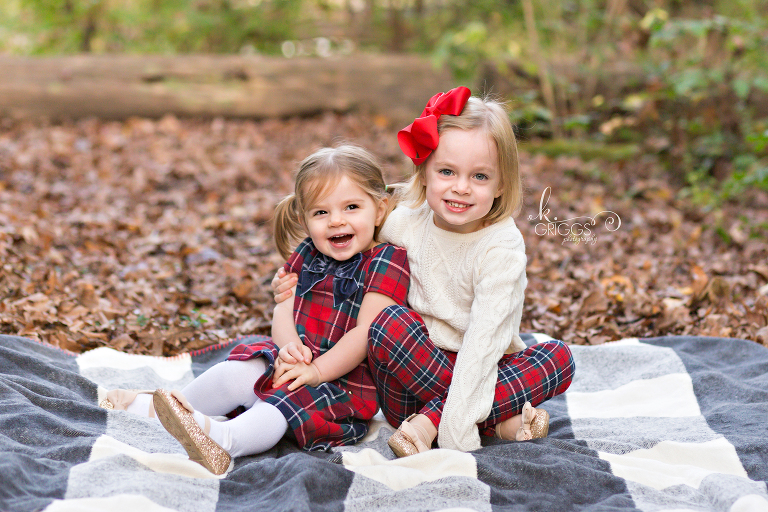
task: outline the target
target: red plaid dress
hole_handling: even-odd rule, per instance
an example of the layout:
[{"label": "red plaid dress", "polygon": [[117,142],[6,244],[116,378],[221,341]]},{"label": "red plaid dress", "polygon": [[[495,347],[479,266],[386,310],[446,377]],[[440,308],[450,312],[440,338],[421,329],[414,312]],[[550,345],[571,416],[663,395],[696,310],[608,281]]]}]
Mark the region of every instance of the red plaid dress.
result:
[{"label": "red plaid dress", "polygon": [[[316,387],[304,386],[289,392],[286,384],[276,389],[272,388],[273,365],[279,349],[271,340],[259,342],[235,347],[227,359],[234,360],[245,360],[255,357],[265,357],[268,363],[268,370],[255,384],[255,393],[263,400],[275,406],[283,413],[299,445],[306,450],[325,450],[332,446],[354,444],[367,433],[369,421],[378,409],[376,388],[366,360],[348,374],[334,381],[323,383]],[[337,307],[334,307],[333,287],[334,275],[327,275],[301,296],[297,293],[294,303],[294,319],[297,331],[304,344],[310,348],[314,359],[329,350],[346,332],[355,327],[357,315],[365,292],[375,292],[390,296],[397,304],[406,305],[410,275],[405,249],[387,244],[383,244],[362,253],[362,260],[352,275],[357,285],[357,290]],[[299,246],[286,263],[285,270],[299,274],[310,267],[313,260],[322,256],[308,237]]]}]

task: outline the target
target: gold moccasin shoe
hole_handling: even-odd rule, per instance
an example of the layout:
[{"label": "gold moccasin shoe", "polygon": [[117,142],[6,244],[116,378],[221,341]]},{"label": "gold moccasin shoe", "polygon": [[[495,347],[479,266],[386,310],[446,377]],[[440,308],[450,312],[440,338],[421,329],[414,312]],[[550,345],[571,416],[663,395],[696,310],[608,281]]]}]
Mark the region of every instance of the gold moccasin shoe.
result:
[{"label": "gold moccasin shoe", "polygon": [[[109,410],[126,410],[134,401],[139,394],[150,394],[154,393],[154,390],[140,390],[132,389],[128,390],[120,389],[116,389],[108,392],[105,398],[99,403],[99,407]],[[155,417],[152,409],[148,410],[149,417]]]},{"label": "gold moccasin shoe", "polygon": [[393,435],[388,440],[388,444],[398,458],[404,457],[427,451],[430,449],[422,440],[418,434],[417,429],[421,430],[424,438],[428,437],[426,431],[419,426],[409,423],[409,420],[415,416],[415,413],[405,420]]},{"label": "gold moccasin shoe", "polygon": [[154,392],[153,402],[158,418],[169,433],[180,442],[187,452],[191,460],[197,462],[216,475],[221,475],[227,471],[231,462],[231,456],[217,443],[206,434],[210,430],[210,420],[206,415],[206,429],[201,428],[193,417],[193,410],[188,410],[182,403],[187,401],[183,399],[177,399],[176,394],[166,390],[159,389]]},{"label": "gold moccasin shoe", "polygon": [[530,402],[525,402],[522,412],[522,424],[516,435],[516,441],[522,441],[543,438],[548,435],[549,421],[550,416],[546,410],[533,408]]}]

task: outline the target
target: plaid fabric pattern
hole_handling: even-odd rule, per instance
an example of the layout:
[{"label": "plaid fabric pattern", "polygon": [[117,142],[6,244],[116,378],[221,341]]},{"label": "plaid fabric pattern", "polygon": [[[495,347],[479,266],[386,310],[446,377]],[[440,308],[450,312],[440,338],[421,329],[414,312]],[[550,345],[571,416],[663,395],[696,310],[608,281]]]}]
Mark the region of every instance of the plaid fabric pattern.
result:
[{"label": "plaid fabric pattern", "polygon": [[[401,306],[390,306],[382,311],[371,325],[369,344],[369,362],[379,394],[380,405],[388,422],[396,427],[413,413],[425,414],[437,427],[440,422],[443,406],[452,379],[457,353],[439,349],[431,342],[426,326],[418,313]],[[527,400],[535,406],[565,391],[573,380],[574,362],[570,349],[561,341],[553,340],[535,345],[515,354],[504,355],[498,364],[499,370],[493,405],[489,417],[478,425],[481,434],[492,436],[496,424],[519,413]]]},{"label": "plaid fabric pattern", "polygon": [[[302,448],[309,450],[323,450],[333,446],[353,444],[367,434],[368,422],[378,410],[376,389],[366,361],[341,378],[316,387],[304,386],[289,392],[286,385],[276,389],[272,388],[273,365],[279,350],[272,340],[234,347],[228,359],[244,360],[259,356],[265,357],[268,362],[267,373],[255,383],[255,392],[262,399],[278,407],[287,419],[290,428]],[[389,296],[398,304],[406,304],[410,275],[405,249],[387,244],[383,244],[362,253],[364,259],[353,276],[359,285],[358,290],[337,308],[333,307],[333,276],[327,276],[301,297],[297,296],[294,301],[294,319],[298,333],[304,344],[310,348],[315,358],[328,351],[346,332],[355,327],[357,315],[365,292],[375,292]],[[303,267],[308,266],[319,253],[308,237],[299,246],[286,263],[285,271],[300,273]]]}]

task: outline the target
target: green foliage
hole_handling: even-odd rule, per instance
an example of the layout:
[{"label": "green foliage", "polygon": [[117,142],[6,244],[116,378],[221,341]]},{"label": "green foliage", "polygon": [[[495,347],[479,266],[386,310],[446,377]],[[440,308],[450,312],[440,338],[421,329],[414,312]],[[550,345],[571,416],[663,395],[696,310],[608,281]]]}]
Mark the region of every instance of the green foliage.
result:
[{"label": "green foliage", "polygon": [[764,74],[768,66],[766,22],[747,22],[719,16],[708,19],[671,19],[651,22],[650,48],[653,53],[650,69],[661,86],[653,98],[661,107],[662,122],[656,124],[656,131],[674,141],[674,155],[668,159],[671,172],[682,172],[688,185],[683,194],[697,202],[712,205],[739,196],[752,187],[768,190],[768,133],[765,128],[767,119],[756,118],[750,100],[768,92],[768,77]]},{"label": "green foliage", "polygon": [[488,44],[488,31],[486,25],[480,22],[471,22],[457,31],[446,33],[439,42],[435,51],[435,58],[439,66],[447,65],[457,79],[462,80],[473,79],[477,68],[487,60],[495,57],[500,53],[498,48],[492,47]]},{"label": "green foliage", "polygon": [[538,92],[532,90],[521,94],[512,102],[512,107],[510,111],[510,118],[514,126],[528,138],[533,134],[540,134],[551,135],[552,112],[540,104],[538,100]]},{"label": "green foliage", "polygon": [[[517,59],[521,54],[521,45],[514,37],[510,37],[510,32],[520,32],[517,20],[522,19],[522,12],[516,7],[512,8],[507,3],[494,0],[468,3],[462,11],[462,17],[446,24],[444,20],[429,18],[423,21],[427,26],[437,22],[441,27],[441,36],[434,46],[433,55],[437,65],[448,67],[459,81],[475,78],[478,71],[487,62],[503,68],[510,59]],[[516,30],[509,30],[514,26]]]},{"label": "green foliage", "polygon": [[192,311],[194,318],[187,315],[181,315],[180,319],[182,323],[182,325],[191,326],[197,329],[203,328],[205,325],[211,321],[209,317],[203,313],[201,313],[197,308]]},{"label": "green foliage", "polygon": [[93,52],[134,52],[143,53],[208,52],[221,53],[251,50],[275,52],[283,40],[290,38],[302,4],[301,0],[137,0],[128,2],[119,0],[11,0],[0,7],[0,31],[13,36],[0,39],[0,52],[27,54]]},{"label": "green foliage", "polygon": [[619,143],[609,144],[586,140],[562,139],[539,140],[526,143],[526,149],[547,155],[553,158],[564,155],[577,156],[583,160],[624,161],[641,156],[638,144]]}]

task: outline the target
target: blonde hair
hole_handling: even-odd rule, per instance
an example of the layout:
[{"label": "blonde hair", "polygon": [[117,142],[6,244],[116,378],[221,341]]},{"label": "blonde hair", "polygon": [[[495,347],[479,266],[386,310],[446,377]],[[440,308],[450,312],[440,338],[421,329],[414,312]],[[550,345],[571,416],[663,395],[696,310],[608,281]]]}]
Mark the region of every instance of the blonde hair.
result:
[{"label": "blonde hair", "polygon": [[[304,213],[323,197],[330,187],[344,176],[348,177],[365,191],[377,204],[392,194],[387,189],[379,164],[369,152],[360,147],[346,144],[333,148],[322,148],[301,161],[296,174],[294,192],[280,201],[276,207],[274,221],[274,239],[279,252],[286,260],[299,242],[307,236],[304,221]],[[374,238],[378,235],[379,225],[374,232]],[[388,213],[394,206],[389,205]],[[393,197],[389,202],[395,202]]]},{"label": "blonde hair", "polygon": [[[470,130],[475,129],[483,129],[495,143],[497,151],[502,194],[494,199],[492,207],[484,219],[489,225],[517,214],[522,206],[522,183],[519,171],[517,145],[514,131],[504,104],[488,97],[470,97],[460,116],[442,115],[438,121],[438,134],[442,134],[445,130],[452,129]],[[426,187],[422,183],[426,176],[426,166],[429,159],[415,167],[404,194],[411,205],[420,206],[426,199]]]}]

